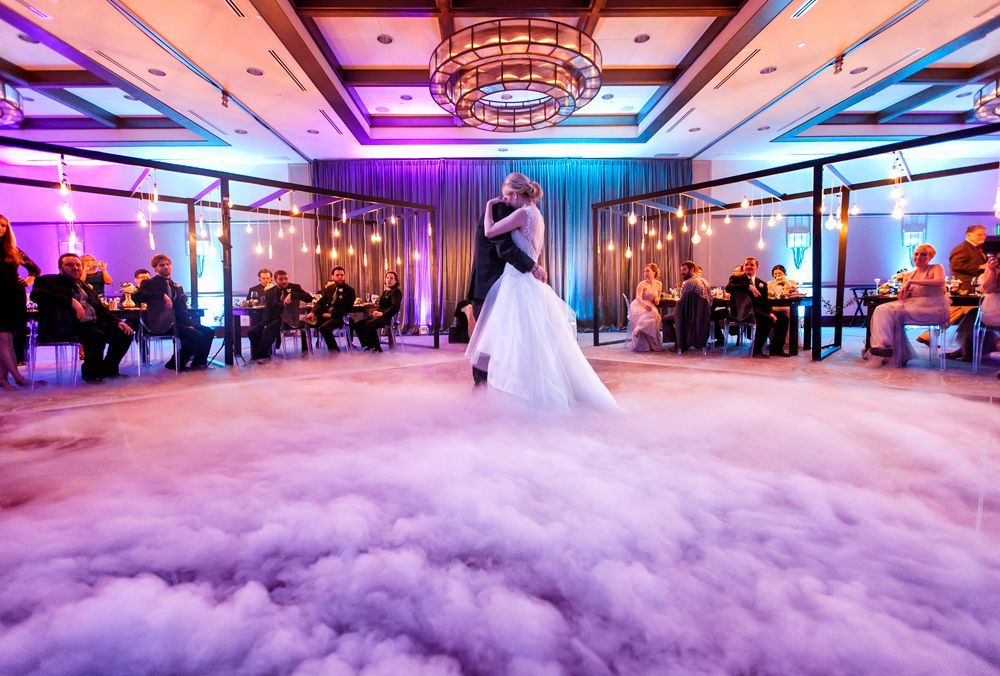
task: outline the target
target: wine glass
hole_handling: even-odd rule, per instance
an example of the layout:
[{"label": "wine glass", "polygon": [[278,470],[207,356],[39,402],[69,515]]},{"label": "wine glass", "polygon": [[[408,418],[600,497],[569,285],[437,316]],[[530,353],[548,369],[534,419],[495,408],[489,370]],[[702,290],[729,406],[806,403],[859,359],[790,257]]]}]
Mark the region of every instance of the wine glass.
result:
[{"label": "wine glass", "polygon": [[249,294],[249,298],[251,306],[256,306],[259,301],[259,295],[257,291],[251,291]]},{"label": "wine glass", "polygon": [[881,278],[874,278],[875,288],[875,295],[878,295],[879,293]]}]

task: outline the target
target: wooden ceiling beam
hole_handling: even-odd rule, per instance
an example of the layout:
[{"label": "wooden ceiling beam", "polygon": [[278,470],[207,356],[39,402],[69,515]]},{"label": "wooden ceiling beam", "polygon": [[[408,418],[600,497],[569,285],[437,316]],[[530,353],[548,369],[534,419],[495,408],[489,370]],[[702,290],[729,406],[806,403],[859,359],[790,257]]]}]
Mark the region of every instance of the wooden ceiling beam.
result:
[{"label": "wooden ceiling beam", "polygon": [[[429,75],[427,70],[422,68],[413,69],[347,68],[341,70],[343,85],[355,87],[429,87]],[[603,70],[602,79],[604,85],[625,86],[671,86],[678,77],[677,68],[607,68]]]},{"label": "wooden ceiling beam", "polygon": [[454,19],[451,14],[451,4],[450,0],[437,0],[438,18],[440,36],[442,41],[446,40],[450,36],[455,33],[455,26]]},{"label": "wooden ceiling beam", "polygon": [[593,35],[599,21],[601,17],[601,13],[606,4],[606,0],[592,0],[588,14],[580,18],[577,25],[578,29],[589,35]]}]

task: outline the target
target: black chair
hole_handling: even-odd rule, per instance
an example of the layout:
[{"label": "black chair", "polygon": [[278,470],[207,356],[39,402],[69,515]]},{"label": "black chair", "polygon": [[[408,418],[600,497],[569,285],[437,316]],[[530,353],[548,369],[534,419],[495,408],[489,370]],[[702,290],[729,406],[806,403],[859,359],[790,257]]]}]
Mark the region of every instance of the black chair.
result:
[{"label": "black chair", "polygon": [[744,332],[748,327],[750,331],[751,355],[755,336],[756,328],[752,299],[748,292],[738,291],[731,294],[727,304],[727,312],[723,329],[723,356],[727,354],[729,331],[729,327],[737,327],[737,346],[742,343]]}]

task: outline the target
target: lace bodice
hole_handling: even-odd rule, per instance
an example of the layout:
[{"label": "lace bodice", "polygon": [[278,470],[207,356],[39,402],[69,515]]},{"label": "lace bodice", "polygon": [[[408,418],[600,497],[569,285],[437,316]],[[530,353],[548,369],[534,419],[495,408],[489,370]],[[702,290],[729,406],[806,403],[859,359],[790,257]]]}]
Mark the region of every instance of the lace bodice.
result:
[{"label": "lace bodice", "polygon": [[537,262],[543,245],[545,226],[543,218],[537,207],[533,203],[522,207],[527,213],[526,223],[520,228],[512,232],[512,239],[516,246]]}]

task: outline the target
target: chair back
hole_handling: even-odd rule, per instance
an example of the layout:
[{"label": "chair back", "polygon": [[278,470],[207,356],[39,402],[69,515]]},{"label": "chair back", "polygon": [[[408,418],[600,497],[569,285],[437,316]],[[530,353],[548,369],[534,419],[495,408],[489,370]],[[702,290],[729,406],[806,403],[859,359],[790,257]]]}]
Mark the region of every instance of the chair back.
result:
[{"label": "chair back", "polygon": [[173,310],[168,308],[162,303],[148,304],[148,309],[140,314],[140,319],[144,332],[148,335],[156,336],[171,335],[175,335],[175,318]]},{"label": "chair back", "polygon": [[753,308],[753,303],[749,293],[742,291],[734,291],[730,295],[727,305],[728,321],[730,322],[745,323],[754,321]]}]

